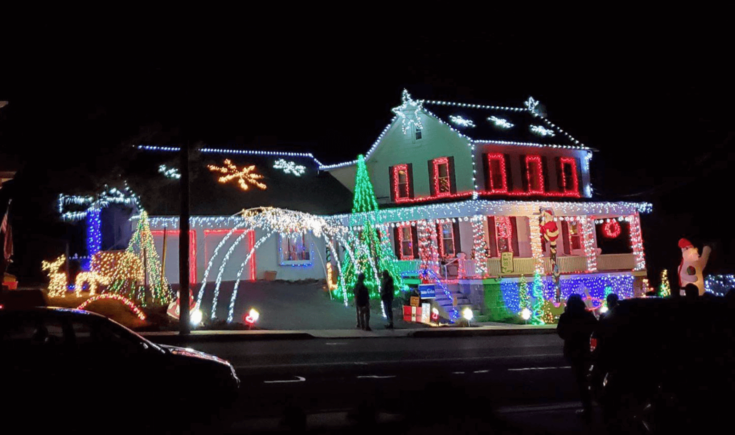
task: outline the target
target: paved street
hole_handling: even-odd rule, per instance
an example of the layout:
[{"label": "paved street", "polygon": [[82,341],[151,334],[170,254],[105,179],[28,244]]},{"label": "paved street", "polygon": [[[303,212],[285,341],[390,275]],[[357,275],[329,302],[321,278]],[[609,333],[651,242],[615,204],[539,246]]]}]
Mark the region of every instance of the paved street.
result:
[{"label": "paved street", "polygon": [[231,360],[243,382],[238,401],[200,428],[210,430],[215,422],[222,433],[266,432],[276,429],[286,412],[307,413],[307,428],[328,427],[339,431],[348,424],[347,415],[359,410],[376,410],[380,425],[401,425],[403,432],[409,427],[437,428],[458,420],[465,422],[475,421],[476,429],[503,426],[512,433],[514,427],[529,428],[544,424],[542,420],[524,418],[529,415],[544,416],[565,432],[581,428],[581,421],[560,416],[573,416],[577,397],[571,374],[561,354],[562,342],[554,335],[451,338],[318,339],[285,341],[257,341],[193,343],[189,346]]}]

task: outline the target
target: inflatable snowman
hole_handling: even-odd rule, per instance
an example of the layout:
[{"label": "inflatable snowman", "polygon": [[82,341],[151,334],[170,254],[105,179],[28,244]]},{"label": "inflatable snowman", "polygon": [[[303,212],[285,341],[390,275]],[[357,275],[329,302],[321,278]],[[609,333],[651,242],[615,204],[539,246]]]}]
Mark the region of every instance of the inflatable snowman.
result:
[{"label": "inflatable snowman", "polygon": [[686,239],[681,239],[678,244],[682,251],[682,260],[678,271],[679,275],[680,295],[684,295],[684,287],[689,284],[695,284],[699,289],[699,295],[702,296],[705,292],[705,288],[703,274],[703,269],[706,267],[711,250],[710,246],[705,246],[701,256],[700,256],[697,248],[693,246],[691,242]]}]

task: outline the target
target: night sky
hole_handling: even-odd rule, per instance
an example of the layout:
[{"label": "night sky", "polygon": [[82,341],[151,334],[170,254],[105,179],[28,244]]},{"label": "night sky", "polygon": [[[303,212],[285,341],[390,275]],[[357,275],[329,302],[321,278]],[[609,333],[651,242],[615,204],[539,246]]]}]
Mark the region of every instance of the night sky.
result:
[{"label": "night sky", "polygon": [[0,111],[0,169],[20,167],[14,186],[2,191],[15,197],[16,242],[64,237],[64,226],[54,222],[54,198],[60,193],[90,193],[101,184],[113,182],[125,171],[130,144],[175,144],[201,141],[211,146],[288,150],[311,152],[324,163],[341,162],[366,151],[392,116],[390,109],[399,104],[402,88],[407,88],[415,98],[519,106],[531,95],[542,103],[549,119],[598,152],[592,161],[593,184],[597,198],[654,202],[654,214],[644,219],[644,238],[652,278],[665,266],[673,276],[680,257],[678,237],[688,237],[697,244],[716,243],[710,272],[735,270],[735,243],[725,210],[735,186],[727,164],[735,158],[731,139],[735,117],[730,27],[714,21],[717,10],[675,17],[641,11],[589,12],[589,16],[561,19],[543,15],[531,20],[524,14],[507,15],[498,10],[463,10],[443,4],[430,19],[405,11],[364,4],[343,10],[319,11],[306,7],[302,10],[218,12],[217,17],[194,22],[146,13],[132,13],[134,19],[113,25],[104,20],[35,22],[30,26],[9,26],[0,40],[0,99],[11,103]]}]

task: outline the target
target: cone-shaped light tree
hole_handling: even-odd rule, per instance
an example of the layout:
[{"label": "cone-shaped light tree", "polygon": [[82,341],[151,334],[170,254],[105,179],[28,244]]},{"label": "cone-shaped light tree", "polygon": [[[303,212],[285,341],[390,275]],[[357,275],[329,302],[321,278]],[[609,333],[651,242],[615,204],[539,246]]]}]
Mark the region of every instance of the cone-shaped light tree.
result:
[{"label": "cone-shaped light tree", "polygon": [[381,226],[377,224],[377,213],[379,209],[370,177],[363,156],[359,155],[357,162],[357,169],[352,212],[354,218],[360,218],[361,228],[353,232],[353,238],[348,239],[349,248],[353,254],[354,260],[346,255],[342,271],[346,288],[342,288],[341,283],[336,292],[341,296],[346,290],[349,298],[353,297],[352,290],[357,280],[358,273],[364,273],[366,277],[366,283],[372,299],[380,299],[380,277],[382,271],[387,270],[393,278],[397,295],[402,285],[402,281],[396,262],[396,258],[391,248],[387,226]]}]

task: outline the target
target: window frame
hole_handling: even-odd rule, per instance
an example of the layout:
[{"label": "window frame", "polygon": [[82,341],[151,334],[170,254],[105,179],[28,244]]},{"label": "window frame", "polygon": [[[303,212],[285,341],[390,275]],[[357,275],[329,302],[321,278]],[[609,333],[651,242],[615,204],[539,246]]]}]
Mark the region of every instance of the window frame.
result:
[{"label": "window frame", "polygon": [[[559,168],[561,176],[562,185],[560,190],[566,194],[579,194],[579,183],[577,171],[577,163],[576,158],[572,157],[562,157],[558,160],[560,161]],[[572,182],[572,187],[567,189],[567,178],[565,170],[565,166],[571,166]]]},{"label": "window frame", "polygon": [[[503,194],[508,193],[508,184],[506,160],[506,156],[501,153],[487,153],[488,182],[489,192],[493,194]],[[494,177],[493,162],[498,160],[501,173],[502,185],[499,189],[494,184]]]},{"label": "window frame", "polygon": [[[433,170],[433,182],[435,197],[446,197],[452,195],[452,181],[451,170],[452,170],[449,157],[440,157],[432,160]],[[446,178],[447,182],[447,192],[440,192],[441,183],[440,182],[440,178]],[[446,164],[446,177],[440,177],[439,167]]]},{"label": "window frame", "polygon": [[[394,202],[398,203],[407,201],[411,199],[411,189],[412,181],[410,176],[411,172],[409,168],[409,164],[400,164],[392,166],[392,186],[394,198]],[[405,192],[406,196],[400,196],[400,179],[399,174],[401,170],[405,171],[406,175],[406,185]]]},{"label": "window frame", "polygon": [[[530,194],[544,195],[545,193],[543,158],[539,155],[525,155],[525,163],[527,188],[527,192]],[[537,173],[535,178],[538,185],[538,189],[533,189],[533,185],[531,171],[532,164],[536,169]]]},{"label": "window frame", "polygon": [[[496,247],[497,253],[500,258],[504,252],[510,252],[516,255],[516,253],[513,248],[513,225],[510,216],[494,216],[495,229]],[[506,237],[501,237],[499,229],[501,224],[501,220],[503,223],[507,222],[507,229],[509,232]],[[501,248],[500,240],[505,240],[508,249],[506,251],[502,251]]]},{"label": "window frame", "polygon": [[[409,224],[405,224],[397,227],[398,240],[397,241],[398,246],[399,260],[415,260],[414,252],[413,239],[413,234],[414,228]],[[406,255],[404,252],[404,243],[408,243],[409,250],[410,254]],[[408,239],[404,239],[403,229],[408,228]]]},{"label": "window frame", "polygon": [[[445,258],[451,256],[457,256],[457,247],[455,239],[454,230],[454,226],[452,222],[446,223],[447,222],[437,224],[440,237],[438,237],[439,241],[439,251],[441,255]],[[444,227],[448,225],[450,237],[452,241],[452,249],[454,252],[450,254],[446,252],[446,246],[444,234]]]},{"label": "window frame", "polygon": [[284,260],[283,253],[284,255],[284,241],[290,237],[285,237],[279,233],[278,246],[278,260],[280,266],[311,266],[313,263],[313,245],[310,233],[301,233],[303,247],[305,252],[308,253],[308,259],[292,260]]}]

